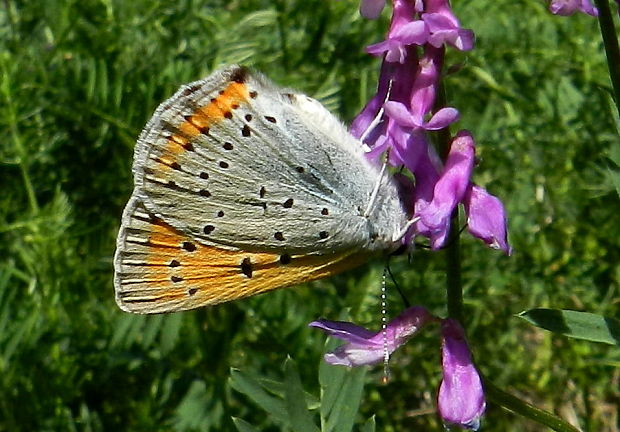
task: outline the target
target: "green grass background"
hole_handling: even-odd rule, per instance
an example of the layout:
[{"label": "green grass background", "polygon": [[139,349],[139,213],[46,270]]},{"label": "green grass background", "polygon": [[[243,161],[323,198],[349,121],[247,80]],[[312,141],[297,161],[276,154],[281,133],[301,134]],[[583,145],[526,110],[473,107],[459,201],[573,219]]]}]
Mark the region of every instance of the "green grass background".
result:
[{"label": "green grass background", "polygon": [[[218,65],[237,62],[256,67],[281,85],[293,87],[319,99],[344,120],[349,122],[374,91],[379,61],[363,53],[363,46],[383,39],[390,15],[386,10],[378,22],[359,18],[356,1],[313,0],[239,1],[5,0],[0,6],[0,220],[0,431],[148,431],[235,430],[230,416],[240,417],[262,430],[279,430],[252,401],[228,387],[230,366],[257,376],[280,379],[287,354],[297,360],[305,390],[318,395],[317,372],[324,346],[324,335],[305,326],[319,316],[335,319],[347,307],[355,320],[375,329],[380,325],[379,306],[381,263],[365,265],[362,270],[304,286],[212,308],[163,316],[134,316],[121,312],[113,302],[112,261],[120,214],[132,190],[131,163],[135,139],[157,105],[184,83],[205,76]],[[502,198],[507,208],[514,255],[508,258],[464,234],[462,247],[467,333],[480,370],[501,387],[590,431],[618,431],[619,373],[620,356],[617,348],[557,337],[527,325],[513,315],[531,307],[558,307],[618,316],[620,206],[611,174],[619,170],[620,150],[605,61],[596,20],[588,16],[553,17],[541,0],[460,0],[453,3],[463,25],[477,32],[477,49],[465,54],[449,51],[447,66],[460,65],[460,70],[445,79],[449,100],[463,115],[457,127],[470,129],[476,137],[480,161],[474,180]],[[370,369],[359,421],[376,413],[378,431],[443,430],[433,410],[441,374],[438,333],[432,328],[393,355],[391,382],[381,386],[382,367]],[[438,315],[445,315],[444,253],[418,250],[410,264],[405,257],[392,260],[393,272],[412,303],[425,305]],[[546,429],[489,404],[484,431],[542,431]],[[395,315],[401,307],[395,290],[390,291],[390,309]]]}]

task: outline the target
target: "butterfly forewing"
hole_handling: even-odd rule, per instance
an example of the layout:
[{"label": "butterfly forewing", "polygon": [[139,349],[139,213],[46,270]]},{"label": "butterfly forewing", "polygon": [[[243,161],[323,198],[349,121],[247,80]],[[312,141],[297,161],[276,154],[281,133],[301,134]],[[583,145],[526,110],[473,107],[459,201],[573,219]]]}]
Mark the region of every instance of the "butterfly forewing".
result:
[{"label": "butterfly forewing", "polygon": [[[165,104],[165,109],[159,109],[139,140],[135,166],[136,184],[148,209],[179,229],[186,231],[207,242],[256,250],[278,250],[285,246],[291,253],[360,248],[368,242],[367,222],[361,214],[379,177],[376,168],[362,160],[361,150],[341,125],[334,120],[325,128],[325,118],[318,116],[312,128],[313,119],[297,108],[298,100],[306,96],[282,92],[238,67],[231,67],[201,82],[188,85]],[[353,141],[348,147],[336,139]]]}]

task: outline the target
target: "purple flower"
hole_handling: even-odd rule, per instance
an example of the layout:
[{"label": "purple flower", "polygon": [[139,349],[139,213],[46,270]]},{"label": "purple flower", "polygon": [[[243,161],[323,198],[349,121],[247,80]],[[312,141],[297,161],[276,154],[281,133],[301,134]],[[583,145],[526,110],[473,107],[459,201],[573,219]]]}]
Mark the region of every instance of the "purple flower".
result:
[{"label": "purple flower", "polygon": [[[409,189],[409,196],[402,194],[406,206],[414,209],[414,216],[421,219],[414,224],[414,233],[404,238],[404,242],[410,242],[415,234],[428,237],[433,249],[444,247],[450,227],[450,216],[458,204],[465,203],[470,223],[470,232],[490,246],[500,249],[509,254],[511,249],[506,240],[506,217],[500,201],[487,194],[482,196],[479,189],[472,190],[471,176],[474,164],[474,139],[468,132],[461,132],[456,135],[444,167],[430,142],[426,132],[444,129],[459,119],[459,112],[453,107],[434,108],[445,55],[445,43],[465,51],[473,48],[474,36],[470,30],[462,29],[447,0],[393,0],[393,13],[389,32],[385,41],[369,46],[367,50],[371,54],[384,56],[376,94],[356,118],[351,127],[351,133],[368,145],[367,158],[377,160],[383,152],[388,154],[388,163],[394,166],[404,166],[415,176],[415,186]],[[362,2],[364,8],[378,8],[383,2]]]},{"label": "purple flower", "polygon": [[576,12],[580,12],[596,17],[598,16],[598,12],[597,8],[592,5],[589,0],[552,0],[550,4],[549,9],[552,14],[566,16],[572,15]]},{"label": "purple flower", "polygon": [[427,130],[437,130],[445,128],[450,124],[458,120],[459,114],[457,110],[451,107],[441,108],[426,122],[418,112],[411,113],[401,102],[389,101],[384,104],[385,113],[391,118],[394,119],[399,126],[404,127],[417,128]]},{"label": "purple flower", "polygon": [[447,43],[462,51],[467,51],[473,49],[474,41],[474,35],[472,31],[467,29],[462,29],[458,20],[452,11],[448,0],[426,0],[424,12],[421,17],[427,25],[430,34],[428,43],[435,47],[440,47],[442,44]]},{"label": "purple flower", "polygon": [[470,183],[470,179],[474,164],[475,146],[473,139],[470,133],[466,131],[460,131],[453,140],[442,175],[433,186],[432,200],[427,201],[427,197],[421,197],[421,201],[416,207],[416,212],[414,216],[420,217],[420,221],[416,225],[417,231],[430,236],[433,249],[441,247],[445,240],[450,224],[450,220],[452,213],[456,207],[464,198]]},{"label": "purple flower", "polygon": [[377,19],[380,15],[385,5],[385,0],[361,0],[360,5],[360,14],[364,17],[370,19]]},{"label": "purple flower", "polygon": [[484,412],[486,407],[482,383],[479,375],[473,364],[463,329],[457,321],[453,319],[442,320],[442,361],[443,379],[440,386],[438,398],[438,410],[445,423],[467,429],[478,430],[480,423],[480,418]]},{"label": "purple flower", "polygon": [[404,63],[407,51],[406,47],[413,44],[420,45],[426,42],[428,35],[428,31],[423,21],[413,21],[396,27],[394,31],[390,33],[388,39],[384,41],[368,46],[366,50],[368,53],[377,56],[382,56],[385,52],[385,59],[389,62],[393,62]]},{"label": "purple flower", "polygon": [[321,329],[329,335],[348,342],[332,352],[325,354],[324,358],[327,363],[351,367],[378,363],[384,360],[386,349],[388,354],[392,353],[420,330],[426,324],[435,318],[423,307],[415,306],[407,309],[397,317],[388,323],[385,329],[378,332],[372,332],[364,328],[348,322],[321,320],[311,322],[309,326]]},{"label": "purple flower", "polygon": [[430,13],[422,14],[422,18],[426,24],[430,35],[428,39],[428,43],[435,47],[439,47],[447,43],[462,51],[468,51],[474,48],[474,33],[470,30],[460,28],[459,24],[452,14]]},{"label": "purple flower", "polygon": [[508,255],[512,254],[512,249],[508,243],[507,236],[507,225],[505,211],[502,203],[498,198],[490,194],[484,189],[476,185],[473,185],[468,191],[464,201],[465,210],[468,220],[468,230],[474,236],[484,241],[489,247],[501,250]]},{"label": "purple flower", "polygon": [[367,52],[373,55],[379,56],[385,54],[385,60],[392,62],[404,63],[407,55],[408,47],[415,45],[421,45],[425,43],[428,36],[428,32],[424,21],[413,19],[416,12],[416,4],[407,0],[393,0],[393,12],[390,29],[386,40],[367,47]]}]

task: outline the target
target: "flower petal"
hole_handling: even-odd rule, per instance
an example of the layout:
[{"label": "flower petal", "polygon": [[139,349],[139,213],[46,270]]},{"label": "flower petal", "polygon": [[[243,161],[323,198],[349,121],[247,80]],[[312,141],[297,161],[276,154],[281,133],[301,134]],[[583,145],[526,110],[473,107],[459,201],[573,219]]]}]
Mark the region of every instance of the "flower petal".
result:
[{"label": "flower petal", "polygon": [[321,329],[331,336],[348,341],[349,342],[339,347],[331,353],[327,353],[324,357],[325,361],[331,364],[344,365],[350,367],[378,363],[384,359],[386,350],[390,354],[412,337],[425,325],[434,318],[424,307],[416,306],[407,309],[387,324],[384,330],[377,332],[373,332],[352,323],[337,321],[319,320],[312,322],[309,326]]},{"label": "flower petal", "polygon": [[394,101],[389,101],[384,104],[385,113],[396,122],[399,126],[404,127],[418,127],[422,124],[421,119],[415,119],[403,103]]},{"label": "flower petal", "polygon": [[503,204],[498,198],[490,194],[483,188],[473,185],[468,192],[464,200],[464,205],[468,220],[468,230],[474,236],[482,240],[492,248],[501,250],[508,255],[512,254],[512,249],[507,240],[507,220]]},{"label": "flower petal", "polygon": [[486,406],[481,379],[472,361],[470,352],[465,338],[464,331],[458,322],[452,319],[447,319],[442,322],[442,363],[443,379],[440,386],[438,398],[438,410],[443,420],[448,424],[475,430],[479,428],[480,418],[484,412]]},{"label": "flower petal", "polygon": [[380,363],[385,358],[385,351],[383,346],[369,347],[365,345],[350,344],[346,344],[337,348],[333,351],[324,355],[324,359],[327,363],[335,365],[341,365],[349,367],[353,367]]},{"label": "flower petal", "polygon": [[421,45],[425,43],[428,36],[428,33],[426,25],[422,20],[416,20],[396,27],[389,37],[394,40],[406,45]]},{"label": "flower petal", "polygon": [[380,42],[370,45],[366,47],[366,52],[372,55],[376,56],[380,56],[391,49],[392,43],[389,39],[384,41]]},{"label": "flower petal", "polygon": [[360,343],[364,343],[375,335],[375,332],[372,332],[362,327],[349,322],[339,321],[331,321],[323,319],[319,319],[308,324],[309,327],[319,328],[329,335],[349,342]]},{"label": "flower petal", "polygon": [[427,207],[417,213],[423,224],[434,231],[441,232],[446,231],[452,212],[456,206],[464,197],[468,187],[474,163],[475,147],[472,135],[466,131],[460,131],[452,141],[451,146],[442,175],[435,185],[432,200]]},{"label": "flower petal", "polygon": [[443,128],[459,120],[460,115],[458,111],[454,108],[450,107],[446,107],[439,110],[435,113],[429,121],[425,124],[424,128],[427,130],[438,130]]},{"label": "flower petal", "polygon": [[361,0],[360,5],[360,14],[364,17],[370,19],[377,19],[380,15],[385,5],[385,0]]},{"label": "flower petal", "polygon": [[596,17],[598,16],[598,9],[593,6],[589,0],[552,0],[550,4],[549,9],[552,14],[564,16],[568,16],[573,14],[576,12],[580,12]]}]

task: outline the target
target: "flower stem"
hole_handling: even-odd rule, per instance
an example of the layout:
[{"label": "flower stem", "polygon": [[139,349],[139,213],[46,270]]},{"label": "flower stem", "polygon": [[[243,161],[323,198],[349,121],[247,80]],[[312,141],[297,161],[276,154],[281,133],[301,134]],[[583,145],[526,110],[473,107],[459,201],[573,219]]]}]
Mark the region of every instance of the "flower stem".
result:
[{"label": "flower stem", "polygon": [[546,426],[557,432],[578,432],[580,430],[553,414],[538,408],[500,389],[485,377],[483,377],[485,392],[488,399],[496,404],[524,417]]},{"label": "flower stem", "polygon": [[[463,304],[462,281],[461,277],[459,213],[457,207],[453,212],[451,217],[450,230],[445,248],[446,266],[446,277],[447,305],[448,317],[452,318],[462,323],[463,321]],[[445,162],[450,149],[450,140],[451,142],[449,127],[438,131],[438,151]],[[437,93],[436,107],[443,107],[447,106],[446,101],[445,87],[440,83]]]},{"label": "flower stem", "polygon": [[0,94],[6,102],[6,109],[10,131],[10,137],[12,140],[23,182],[31,211],[37,212],[39,209],[35,191],[29,173],[29,165],[30,157],[28,150],[24,144],[22,137],[18,129],[18,113],[14,103],[15,99],[12,93],[13,86],[10,80],[12,76],[10,69],[10,58],[8,54],[0,56],[0,69],[4,78],[0,83]]},{"label": "flower stem", "polygon": [[462,323],[463,321],[463,299],[461,273],[459,223],[458,208],[454,210],[451,220],[451,225],[448,244],[446,251],[446,268],[447,302],[448,316],[457,320]]},{"label": "flower stem", "polygon": [[598,19],[604,44],[613,91],[615,102],[618,109],[620,112],[620,51],[614,25],[608,0],[595,0],[599,13]]}]

